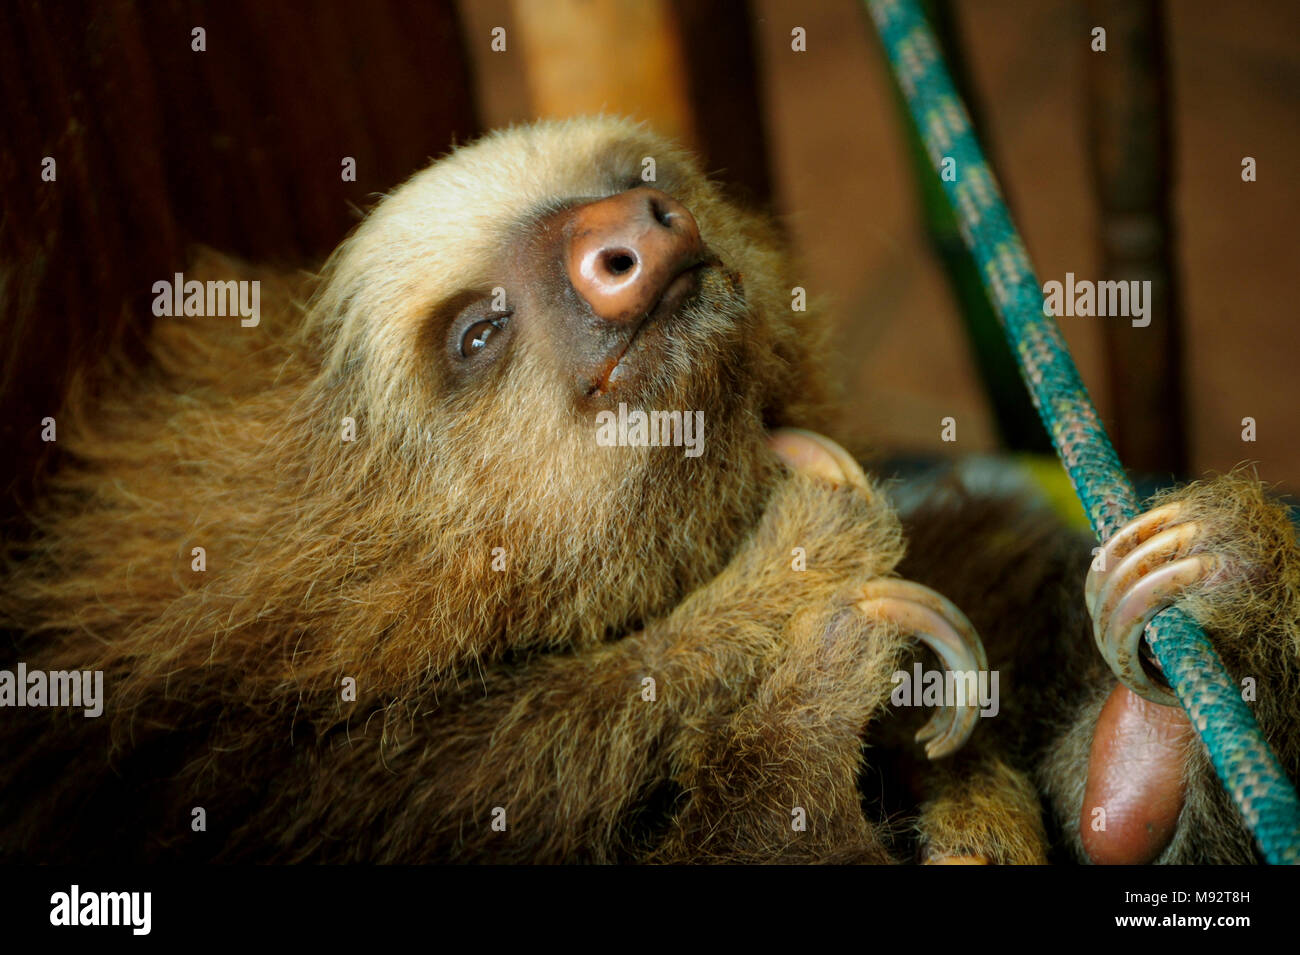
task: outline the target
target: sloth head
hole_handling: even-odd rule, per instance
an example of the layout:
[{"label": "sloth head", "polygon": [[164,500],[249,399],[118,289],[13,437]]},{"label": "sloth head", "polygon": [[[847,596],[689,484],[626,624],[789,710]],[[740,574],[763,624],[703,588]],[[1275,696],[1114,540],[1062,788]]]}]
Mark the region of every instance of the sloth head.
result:
[{"label": "sloth head", "polygon": [[[712,574],[758,515],[776,466],[764,443],[765,428],[795,420],[818,388],[810,366],[808,315],[792,312],[786,262],[771,224],[730,204],[689,155],[626,121],[598,118],[536,124],[495,133],[436,162],[387,196],[331,259],[309,313],[309,326],[324,344],[321,372],[309,391],[313,416],[357,421],[357,444],[332,450],[353,476],[348,484],[358,514],[385,508],[372,527],[403,528],[401,539],[463,585],[452,605],[464,602],[487,629],[550,640],[596,637],[658,612]],[[635,430],[635,412],[659,413],[648,433]],[[696,426],[693,448],[682,448],[682,422]],[[620,416],[633,425],[621,432],[610,424]]]},{"label": "sloth head", "polygon": [[[372,424],[396,440],[429,430],[458,434],[466,462],[508,455],[533,431],[572,434],[590,458],[597,445],[578,436],[599,411],[626,407],[701,410],[727,433],[741,412],[768,424],[811,383],[802,379],[804,353],[786,285],[785,262],[771,225],[728,204],[688,154],[626,121],[602,118],[536,124],[495,133],[429,166],[389,195],[334,255],[314,316],[334,336],[326,367],[333,385],[352,378]],[[503,443],[500,429],[475,426],[517,415],[518,439]],[[631,462],[606,455],[622,471]]]}]

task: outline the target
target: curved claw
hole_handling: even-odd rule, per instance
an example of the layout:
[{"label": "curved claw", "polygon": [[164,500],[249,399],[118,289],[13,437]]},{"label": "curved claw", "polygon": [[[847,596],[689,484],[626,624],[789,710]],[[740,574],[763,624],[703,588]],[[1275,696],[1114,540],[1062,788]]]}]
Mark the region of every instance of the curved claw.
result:
[{"label": "curved claw", "polygon": [[1096,618],[1095,606],[1099,589],[1113,569],[1138,546],[1156,534],[1177,523],[1182,511],[1182,507],[1177,501],[1141,514],[1125,525],[1101,546],[1101,562],[1103,570],[1090,570],[1086,580],[1085,599],[1090,615]]},{"label": "curved claw", "polygon": [[[897,624],[901,630],[914,636],[936,654],[947,669],[959,672],[982,672],[988,669],[986,654],[976,631],[966,616],[945,597],[922,585],[898,579],[880,579],[864,586],[858,607],[866,614],[885,618]],[[941,707],[916,736],[917,742],[925,742],[928,757],[933,760],[951,755],[967,741],[979,717],[979,706],[968,703],[961,706]]]},{"label": "curved claw", "polygon": [[1131,587],[1107,619],[1101,643],[1112,652],[1108,660],[1114,672],[1127,674],[1130,678],[1126,682],[1133,691],[1154,702],[1178,706],[1177,697],[1167,688],[1152,681],[1142,666],[1140,654],[1144,631],[1148,623],[1159,613],[1176,602],[1185,589],[1218,571],[1219,561],[1214,555],[1200,554],[1178,560],[1152,571]]},{"label": "curved claw", "polygon": [[1160,612],[1175,603],[1185,589],[1219,570],[1220,561],[1210,553],[1188,556],[1202,528],[1195,522],[1178,523],[1182,508],[1176,502],[1145,513],[1123,527],[1102,547],[1102,570],[1089,570],[1084,596],[1093,622],[1094,639],[1105,661],[1117,678],[1139,696],[1162,705],[1178,705],[1178,700],[1170,689],[1154,680],[1142,663],[1141,648],[1145,626]]},{"label": "curved claw", "polygon": [[792,467],[835,485],[848,485],[865,492],[870,492],[870,484],[861,466],[844,448],[824,435],[802,428],[785,427],[775,430],[769,437],[769,443]]}]

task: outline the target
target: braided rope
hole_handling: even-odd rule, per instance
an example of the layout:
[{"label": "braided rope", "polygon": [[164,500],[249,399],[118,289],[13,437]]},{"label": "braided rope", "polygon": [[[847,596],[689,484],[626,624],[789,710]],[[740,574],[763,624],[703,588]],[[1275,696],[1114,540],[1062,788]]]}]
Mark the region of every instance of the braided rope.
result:
[{"label": "braided rope", "polygon": [[[1140,513],[1138,501],[1075,367],[1057,323],[1045,313],[1043,295],[1017,231],[916,0],[865,0],[931,161],[938,170],[946,157],[956,161],[957,181],[943,181],[944,190],[958,218],[965,243],[975,258],[1036,406],[1096,534],[1103,542]],[[1216,771],[1270,863],[1300,863],[1300,801],[1213,646],[1190,616],[1175,607],[1158,614],[1144,634],[1162,669],[1209,752]]]}]

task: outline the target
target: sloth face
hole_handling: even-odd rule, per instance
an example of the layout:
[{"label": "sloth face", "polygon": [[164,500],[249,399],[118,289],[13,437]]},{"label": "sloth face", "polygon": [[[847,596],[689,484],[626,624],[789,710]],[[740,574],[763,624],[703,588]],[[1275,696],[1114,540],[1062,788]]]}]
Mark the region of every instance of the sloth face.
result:
[{"label": "sloth face", "polygon": [[[687,154],[626,121],[598,118],[511,128],[456,151],[419,173],[387,197],[332,258],[307,322],[324,346],[323,367],[311,394],[312,423],[350,416],[359,421],[359,443],[329,450],[352,480],[322,493],[364,494],[345,503],[369,527],[401,526],[394,538],[431,555],[443,580],[466,578],[456,591],[478,614],[496,606],[502,616],[549,593],[556,619],[548,623],[511,620],[507,629],[557,633],[577,619],[596,629],[667,605],[685,587],[708,578],[758,516],[777,466],[765,443],[765,427],[783,422],[808,385],[806,353],[810,330],[792,317],[784,256],[772,226],[728,203]],[[639,415],[651,433],[601,440],[604,417]],[[511,555],[510,574],[483,572],[476,555],[497,547]],[[313,464],[311,473],[338,473]]]},{"label": "sloth face", "polygon": [[[362,372],[370,410],[383,422],[437,429],[513,414],[528,422],[568,429],[620,404],[647,410],[697,410],[709,415],[733,415],[744,405],[757,414],[756,372],[772,358],[766,326],[781,321],[781,307],[770,300],[779,254],[768,230],[724,201],[688,155],[625,121],[589,119],[510,129],[455,152],[419,173],[389,196],[335,256],[321,311],[336,333],[333,368]],[[419,408],[423,422],[399,421]]]}]

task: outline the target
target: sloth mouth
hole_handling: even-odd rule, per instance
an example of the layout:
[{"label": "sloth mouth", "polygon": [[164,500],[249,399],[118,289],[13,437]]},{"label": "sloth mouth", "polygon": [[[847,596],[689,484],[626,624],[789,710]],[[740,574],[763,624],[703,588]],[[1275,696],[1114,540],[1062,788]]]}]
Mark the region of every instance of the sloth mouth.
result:
[{"label": "sloth mouth", "polygon": [[636,357],[647,349],[640,344],[646,339],[646,330],[662,330],[663,326],[680,314],[682,310],[699,296],[704,276],[709,270],[722,265],[715,256],[688,266],[672,280],[655,304],[637,323],[627,341],[610,356],[587,393],[588,397],[601,397],[625,379]]}]

